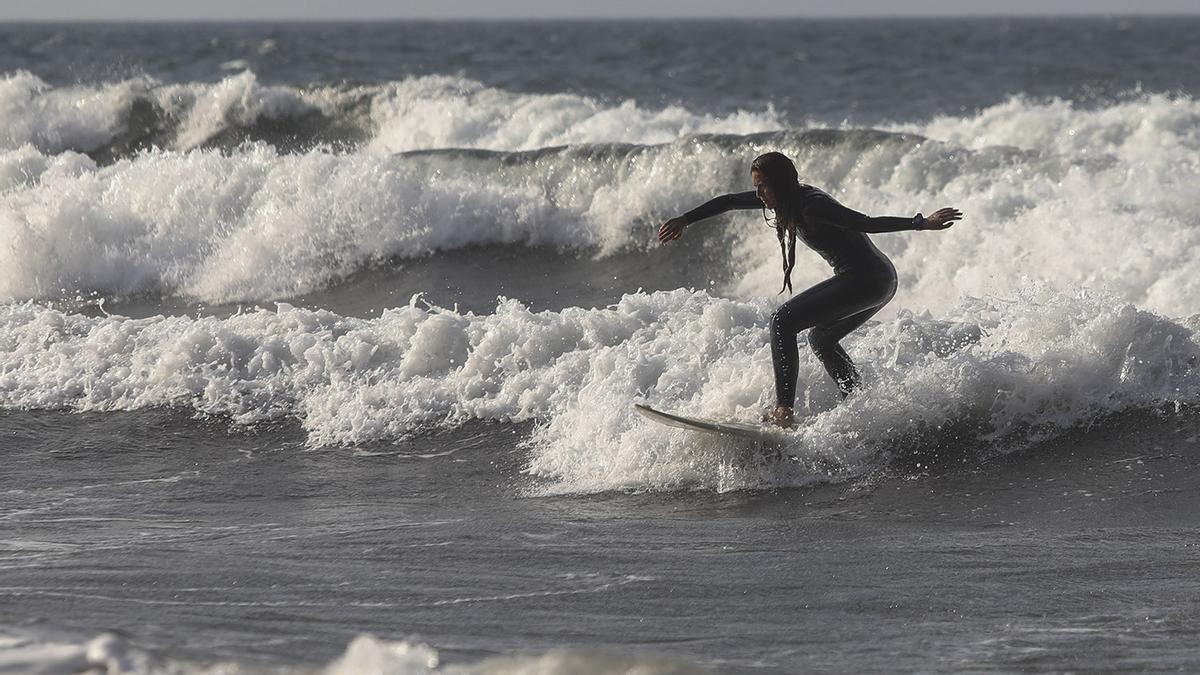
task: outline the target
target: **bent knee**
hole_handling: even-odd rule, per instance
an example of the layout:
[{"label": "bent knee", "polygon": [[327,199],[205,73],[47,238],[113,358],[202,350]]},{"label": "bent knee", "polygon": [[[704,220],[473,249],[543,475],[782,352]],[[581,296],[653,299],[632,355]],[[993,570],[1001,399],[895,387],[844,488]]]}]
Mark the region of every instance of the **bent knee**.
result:
[{"label": "bent knee", "polygon": [[815,327],[808,332],[808,343],[813,352],[820,354],[829,350],[837,346],[837,340],[832,339],[830,335],[820,328]]}]

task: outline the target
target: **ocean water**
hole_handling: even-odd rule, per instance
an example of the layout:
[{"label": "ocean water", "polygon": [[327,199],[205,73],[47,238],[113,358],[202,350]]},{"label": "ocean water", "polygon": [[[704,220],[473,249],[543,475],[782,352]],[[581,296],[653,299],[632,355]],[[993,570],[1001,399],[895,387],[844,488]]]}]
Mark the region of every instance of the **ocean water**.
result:
[{"label": "ocean water", "polygon": [[[1200,670],[1200,458],[1200,204],[1200,18],[861,20],[0,26],[0,673],[719,673]],[[633,413],[635,401],[702,416],[752,420],[774,401],[765,324],[780,298],[778,243],[757,212],[734,213],[696,226],[669,247],[656,244],[659,223],[719,193],[749,189],[748,163],[766,149],[792,155],[804,179],[865,213],[903,215],[954,205],[967,217],[948,231],[874,235],[900,272],[897,298],[846,342],[868,385],[844,403],[811,354],[801,351],[797,428],[769,448],[652,425]],[[830,274],[818,256],[802,250],[792,279],[799,289]]]}]

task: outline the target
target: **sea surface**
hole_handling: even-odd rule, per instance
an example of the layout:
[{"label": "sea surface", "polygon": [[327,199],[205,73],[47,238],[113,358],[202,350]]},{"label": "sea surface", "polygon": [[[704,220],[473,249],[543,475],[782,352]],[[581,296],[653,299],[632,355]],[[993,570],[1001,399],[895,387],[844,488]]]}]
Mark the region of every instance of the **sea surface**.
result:
[{"label": "sea surface", "polygon": [[[1200,39],[1200,17],[1060,19],[601,21],[314,24],[6,24],[0,30],[0,673],[710,673],[1200,671]],[[658,224],[720,193],[749,190],[749,162],[767,149],[793,156],[803,179],[867,214],[907,216],[953,205],[967,216],[950,230],[874,235],[899,270],[899,292],[887,308],[845,341],[868,385],[844,403],[810,352],[801,350],[797,429],[762,445],[653,425],[633,412],[638,401],[686,414],[751,421],[774,402],[766,321],[781,301],[779,245],[758,211],[735,212],[697,225],[668,247],[656,243]],[[799,290],[831,273],[817,255],[802,250],[792,279]]]}]

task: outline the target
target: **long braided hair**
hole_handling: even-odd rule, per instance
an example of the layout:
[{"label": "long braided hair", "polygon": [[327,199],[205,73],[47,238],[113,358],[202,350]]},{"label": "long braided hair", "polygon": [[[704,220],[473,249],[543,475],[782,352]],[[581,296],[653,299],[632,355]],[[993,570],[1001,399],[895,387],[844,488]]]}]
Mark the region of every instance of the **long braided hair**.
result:
[{"label": "long braided hair", "polygon": [[758,172],[775,197],[776,204],[774,221],[768,218],[765,204],[763,208],[764,221],[776,230],[781,249],[784,276],[783,287],[779,293],[792,291],[790,275],[795,263],[796,228],[804,223],[800,208],[798,172],[793,162],[786,156],[778,152],[768,152],[755,158],[750,170]]}]

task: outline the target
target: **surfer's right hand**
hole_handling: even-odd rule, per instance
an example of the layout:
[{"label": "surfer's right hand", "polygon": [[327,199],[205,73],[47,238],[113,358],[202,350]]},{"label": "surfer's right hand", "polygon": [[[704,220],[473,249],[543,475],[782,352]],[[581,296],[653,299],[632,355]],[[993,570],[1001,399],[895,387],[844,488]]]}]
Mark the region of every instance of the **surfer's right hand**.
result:
[{"label": "surfer's right hand", "polygon": [[658,240],[663,244],[680,238],[684,229],[688,224],[686,219],[681,216],[670,219],[660,227],[658,234]]}]

